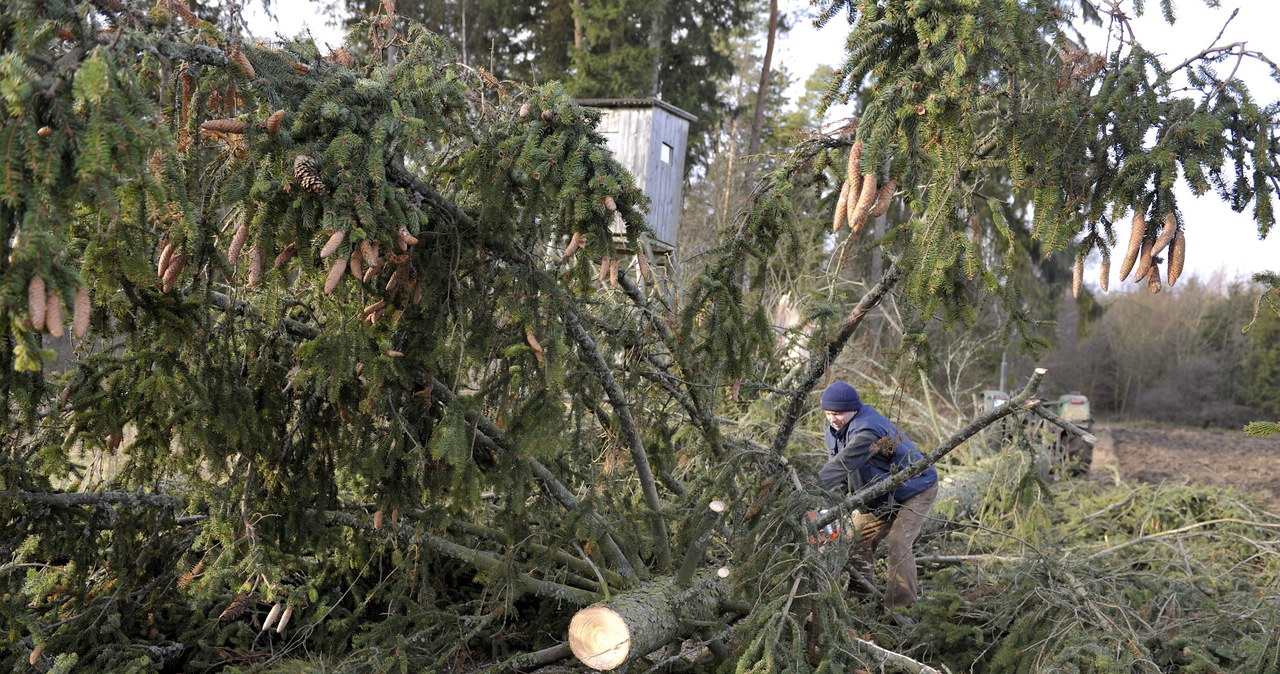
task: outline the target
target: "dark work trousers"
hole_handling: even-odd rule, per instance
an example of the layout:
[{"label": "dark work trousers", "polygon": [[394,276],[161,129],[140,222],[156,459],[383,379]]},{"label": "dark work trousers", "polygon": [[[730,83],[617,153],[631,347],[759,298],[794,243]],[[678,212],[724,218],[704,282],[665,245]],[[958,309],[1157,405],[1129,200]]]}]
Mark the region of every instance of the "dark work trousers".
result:
[{"label": "dark work trousers", "polygon": [[888,610],[911,606],[917,599],[917,571],[913,545],[936,500],[938,488],[936,484],[906,500],[884,518],[871,513],[858,513],[853,519],[853,529],[858,538],[853,541],[851,561],[868,582],[873,581],[875,553],[881,541],[887,539],[889,548],[887,577],[883,605]]}]

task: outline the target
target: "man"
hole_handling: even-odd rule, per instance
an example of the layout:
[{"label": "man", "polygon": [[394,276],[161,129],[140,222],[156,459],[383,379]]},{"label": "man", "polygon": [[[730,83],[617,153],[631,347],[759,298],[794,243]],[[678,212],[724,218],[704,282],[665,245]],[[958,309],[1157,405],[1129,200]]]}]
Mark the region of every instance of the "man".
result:
[{"label": "man", "polygon": [[[895,425],[869,405],[863,404],[856,389],[845,381],[836,381],[824,390],[821,404],[827,420],[826,441],[830,458],[819,472],[819,482],[827,489],[843,495],[883,480],[922,458],[922,454]],[[894,611],[914,604],[917,593],[917,570],[912,546],[937,497],[937,472],[931,465],[919,475],[908,480],[888,495],[867,503],[854,518],[853,527],[858,536],[853,545],[853,560],[867,581],[874,579],[874,554],[880,542],[887,539],[889,547],[887,580],[883,603],[886,610],[900,623],[910,624],[910,619]]]}]

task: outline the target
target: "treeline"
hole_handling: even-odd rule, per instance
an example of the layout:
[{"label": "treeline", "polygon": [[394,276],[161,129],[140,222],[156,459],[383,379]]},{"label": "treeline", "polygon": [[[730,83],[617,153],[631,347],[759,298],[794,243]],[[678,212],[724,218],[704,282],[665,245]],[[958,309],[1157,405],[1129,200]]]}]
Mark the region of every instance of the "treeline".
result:
[{"label": "treeline", "polygon": [[1055,390],[1078,390],[1088,395],[1096,414],[1188,425],[1238,428],[1251,420],[1280,418],[1280,317],[1267,306],[1266,289],[1256,282],[1190,279],[1182,286],[1154,295],[1140,288],[1115,290],[1098,298],[1105,310],[1097,321],[1077,322],[1069,305],[1059,314],[1058,349],[1046,358]]}]

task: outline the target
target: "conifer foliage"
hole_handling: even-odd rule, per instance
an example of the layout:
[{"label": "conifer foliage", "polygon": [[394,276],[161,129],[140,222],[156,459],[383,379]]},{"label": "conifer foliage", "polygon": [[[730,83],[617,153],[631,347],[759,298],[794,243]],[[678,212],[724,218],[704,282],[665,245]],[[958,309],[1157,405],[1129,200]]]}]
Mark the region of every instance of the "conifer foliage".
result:
[{"label": "conifer foliage", "polygon": [[[533,89],[479,78],[433,36],[415,29],[399,35],[394,63],[375,50],[360,59],[344,48],[325,57],[308,40],[276,45],[241,42],[160,3],[145,14],[133,5],[21,2],[7,5],[0,27],[4,92],[3,263],[5,434],[4,501],[4,611],[18,631],[4,662],[41,661],[114,672],[178,662],[189,672],[257,661],[312,640],[350,648],[371,615],[406,601],[389,632],[427,645],[432,658],[455,654],[525,595],[585,604],[599,584],[636,578],[640,540],[649,548],[669,547],[652,473],[641,491],[652,512],[641,523],[604,519],[591,494],[576,490],[589,481],[601,404],[625,418],[630,401],[612,374],[614,345],[597,342],[604,319],[577,308],[583,297],[608,305],[619,291],[596,285],[593,264],[638,241],[644,199],[595,134],[596,113],[576,106],[555,84]],[[57,383],[43,333],[57,335],[63,306],[74,307],[79,358]],[[637,463],[646,463],[650,441],[628,417],[613,435]],[[444,608],[487,618],[464,633],[436,619]],[[537,558],[562,571],[530,574],[509,555]],[[118,454],[122,469],[105,477],[84,463]],[[624,575],[592,573],[598,550]],[[263,652],[267,611],[275,606],[273,646]],[[582,249],[562,259],[556,242],[573,238]],[[626,234],[610,234],[617,217]]]},{"label": "conifer foliage", "polygon": [[[915,31],[935,31],[932,43],[963,44],[1003,20],[1005,47],[1029,39],[1009,61],[1028,69],[1044,48],[1052,3],[1006,3],[969,21],[964,2],[861,3],[856,28],[884,36],[886,77],[914,77],[876,100],[858,127],[868,189],[897,185],[920,216],[898,230],[900,260],[845,318],[818,317],[810,363],[794,382],[766,380],[772,343],[758,289],[773,254],[800,226],[792,198],[844,160],[852,139],[825,136],[804,142],[753,193],[747,212],[688,291],[662,293],[642,257],[644,196],[606,150],[595,112],[576,105],[559,85],[521,86],[462,64],[438,36],[376,16],[360,27],[369,49],[344,45],[324,55],[309,39],[269,45],[222,33],[174,0],[144,6],[110,1],[12,0],[0,19],[0,315],[9,347],[0,352],[4,461],[0,466],[0,610],[10,628],[0,667],[64,671],[259,671],[307,653],[354,671],[523,671],[566,657],[565,632],[576,609],[609,600],[640,608],[661,588],[700,601],[662,608],[675,619],[645,635],[654,648],[688,638],[742,671],[850,671],[885,653],[844,637],[867,616],[845,600],[839,558],[809,543],[805,512],[832,504],[796,469],[791,438],[809,393],[866,315],[905,274],[913,290],[960,301],[969,239],[949,229],[973,203],[969,172],[998,157],[1014,162],[1017,184],[1038,194],[1039,236],[1060,246],[1083,226],[1071,208],[1101,219],[1103,198],[1146,191],[1151,223],[1173,208],[1120,161],[1084,180],[1073,161],[1097,149],[1063,120],[1084,109],[1044,107],[1045,72],[1018,75],[1031,93],[1012,110],[964,65],[998,72],[1000,49],[935,53]],[[1234,189],[1267,222],[1269,153],[1238,155],[1257,178]],[[997,656],[1016,661],[1043,639],[1037,624],[1015,624]],[[748,410],[778,422],[768,445],[726,416]],[[69,319],[77,357],[56,367],[49,346]],[[982,426],[1022,408],[1012,402],[933,451],[934,461]],[[1127,640],[1103,654],[1136,665],[1143,652]],[[1258,141],[1255,127],[1242,127],[1219,155]],[[1036,119],[1034,129],[1011,132],[998,116]],[[934,59],[916,69],[891,59],[918,51]],[[1245,625],[1228,632],[1253,648],[1257,630]],[[845,75],[872,67],[856,47]],[[1039,146],[1068,149],[1051,162]],[[1042,482],[1016,474],[1019,490]],[[1214,101],[1235,100],[1231,84]]]},{"label": "conifer foliage", "polygon": [[[1010,236],[1003,222],[1008,204],[996,198],[990,182],[1008,174],[1015,192],[1028,198],[1033,209],[1032,231],[1047,252],[1071,250],[1079,260],[1096,249],[1106,254],[1131,232],[1118,224],[1133,219],[1136,242],[1150,244],[1153,258],[1135,281],[1150,281],[1154,291],[1164,275],[1173,286],[1188,250],[1194,255],[1195,238],[1187,238],[1174,186],[1184,179],[1197,196],[1214,190],[1238,212],[1250,207],[1260,235],[1265,236],[1275,223],[1273,199],[1280,182],[1274,143],[1275,108],[1260,105],[1234,71],[1240,60],[1256,60],[1280,75],[1265,56],[1239,45],[1212,47],[1178,65],[1166,65],[1144,47],[1124,11],[1143,12],[1143,3],[1119,3],[983,0],[830,0],[821,3],[823,23],[845,13],[852,24],[846,56],[828,92],[828,101],[867,100],[855,137],[866,146],[863,166],[871,167],[881,181],[894,177],[908,189],[915,216],[899,235],[911,241],[911,291],[930,307],[977,279],[994,289],[995,279],[966,263],[981,256],[964,234],[971,219],[994,217],[1000,240]],[[1089,52],[1072,26],[1077,21],[1101,22],[1112,34],[1109,53]],[[1160,9],[1172,21],[1172,2],[1164,1]],[[1172,251],[1159,251],[1177,235],[1179,243]]]}]

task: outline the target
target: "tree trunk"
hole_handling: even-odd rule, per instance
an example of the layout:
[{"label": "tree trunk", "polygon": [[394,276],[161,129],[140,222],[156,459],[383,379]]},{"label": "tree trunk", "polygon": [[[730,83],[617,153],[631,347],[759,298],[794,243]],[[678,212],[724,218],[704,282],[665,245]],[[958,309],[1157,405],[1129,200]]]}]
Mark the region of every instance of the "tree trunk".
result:
[{"label": "tree trunk", "polygon": [[779,19],[778,0],[770,0],[770,12],[765,54],[763,58],[759,83],[757,91],[753,123],[749,139],[747,153],[749,157],[754,155],[758,150],[763,127],[764,114],[771,71],[771,62],[777,34]]},{"label": "tree trunk", "polygon": [[575,657],[587,666],[600,671],[612,670],[696,631],[700,626],[717,619],[724,609],[723,602],[728,592],[719,572],[711,571],[699,575],[686,587],[681,587],[672,576],[660,577],[613,599],[586,607],[574,615],[569,627],[569,645]]},{"label": "tree trunk", "polygon": [[574,40],[574,48],[579,50],[583,48],[583,42],[582,7],[581,0],[573,0],[572,5],[573,28]]},{"label": "tree trunk", "polygon": [[651,65],[652,71],[651,76],[650,97],[660,97],[662,81],[661,74],[666,46],[670,41],[667,13],[669,9],[667,2],[658,2],[653,9],[654,15],[649,34],[648,45],[652,61]]}]

